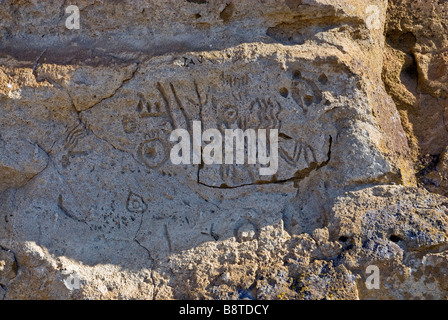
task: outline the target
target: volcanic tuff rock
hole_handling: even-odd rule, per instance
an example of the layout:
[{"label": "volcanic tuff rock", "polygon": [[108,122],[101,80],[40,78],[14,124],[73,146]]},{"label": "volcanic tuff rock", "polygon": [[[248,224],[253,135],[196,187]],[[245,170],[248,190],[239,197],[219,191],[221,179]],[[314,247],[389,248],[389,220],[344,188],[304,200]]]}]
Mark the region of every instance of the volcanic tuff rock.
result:
[{"label": "volcanic tuff rock", "polygon": [[[6,299],[36,298],[77,299],[183,299],[300,299],[445,298],[448,287],[445,276],[447,265],[448,199],[417,187],[417,183],[444,195],[440,188],[431,189],[425,181],[441,179],[439,185],[446,185],[446,141],[440,121],[446,102],[446,33],[445,3],[434,1],[397,1],[313,0],[95,1],[75,1],[80,10],[81,29],[66,29],[65,1],[3,1],[0,11],[0,297]],[[259,176],[259,165],[173,165],[168,157],[173,143],[168,139],[173,129],[191,130],[193,120],[202,122],[203,129],[279,129],[279,170],[274,176]],[[380,268],[380,289],[368,290],[365,284],[369,264]],[[431,161],[420,169],[427,153]]]},{"label": "volcanic tuff rock", "polygon": [[447,171],[443,167],[445,149],[448,143],[448,92],[447,88],[448,74],[448,55],[446,50],[448,43],[448,3],[444,1],[426,1],[390,0],[385,33],[386,39],[384,57],[383,78],[387,91],[396,103],[410,146],[412,158],[416,165],[417,176],[420,184],[432,192],[448,196],[447,181]]}]

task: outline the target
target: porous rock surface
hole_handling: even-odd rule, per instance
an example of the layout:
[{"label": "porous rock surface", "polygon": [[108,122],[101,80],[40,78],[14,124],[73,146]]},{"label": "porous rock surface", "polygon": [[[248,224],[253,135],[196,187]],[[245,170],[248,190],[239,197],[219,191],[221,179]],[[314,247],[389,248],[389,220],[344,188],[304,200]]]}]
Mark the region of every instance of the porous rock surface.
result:
[{"label": "porous rock surface", "polygon": [[[75,1],[80,10],[81,29],[66,29],[66,1],[5,0],[0,9],[0,298],[7,299],[438,299],[447,298],[448,202],[443,186],[448,176],[446,148],[448,142],[442,116],[446,109],[446,3],[442,1],[278,0],[253,1],[207,0],[167,1]],[[171,131],[181,128],[191,131],[193,121],[201,121],[204,129],[279,129],[279,170],[274,176],[259,176],[259,165],[173,165],[169,159]],[[380,289],[368,289],[366,267],[374,265],[380,269]],[[428,153],[430,165],[419,168]]]}]

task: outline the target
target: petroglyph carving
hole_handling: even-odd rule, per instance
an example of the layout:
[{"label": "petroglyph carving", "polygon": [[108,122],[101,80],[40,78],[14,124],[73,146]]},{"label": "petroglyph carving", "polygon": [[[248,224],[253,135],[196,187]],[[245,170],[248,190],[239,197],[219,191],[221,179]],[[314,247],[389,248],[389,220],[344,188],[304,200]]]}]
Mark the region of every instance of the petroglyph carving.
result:
[{"label": "petroglyph carving", "polygon": [[145,101],[143,97],[140,97],[139,103],[138,103],[137,108],[137,112],[138,112],[140,117],[143,118],[153,117],[157,117],[165,115],[165,113],[163,112],[161,103],[157,101],[152,103],[148,102]]},{"label": "petroglyph carving", "polygon": [[[173,127],[173,130],[181,128],[183,129],[190,130],[190,125],[191,119],[185,108],[183,103],[179,97],[173,83],[169,83],[169,87],[168,91],[162,83],[158,82],[157,84],[157,88],[161,95],[163,99],[164,103]],[[174,104],[172,101],[174,98]]]},{"label": "petroglyph carving", "polygon": [[226,74],[224,72],[221,74],[221,78],[224,84],[232,88],[234,87],[238,87],[247,86],[249,83],[249,78],[247,74],[238,76],[234,75]]},{"label": "petroglyph carving", "polygon": [[221,130],[233,128],[239,128],[244,130],[249,128],[257,130],[260,129],[281,129],[281,122],[279,118],[279,115],[282,110],[282,106],[278,101],[267,98],[255,98],[249,105],[245,105],[242,101],[242,98],[235,94],[234,93],[235,103],[228,103],[220,104],[215,96],[212,100],[217,112],[217,125]]},{"label": "petroglyph carving", "polygon": [[305,162],[308,166],[312,163],[317,161],[316,156],[314,149],[310,146],[302,142],[298,141],[294,141],[290,142],[289,141],[284,143],[279,149],[279,154],[289,165],[295,166],[302,161],[306,161]]},{"label": "petroglyph carving", "polygon": [[70,155],[77,154],[84,154],[87,152],[85,151],[81,151],[77,148],[78,146],[79,141],[86,135],[84,128],[82,124],[77,124],[76,126],[68,130],[68,132],[65,139],[64,149],[67,150]]},{"label": "petroglyph carving", "polygon": [[311,105],[321,103],[323,97],[322,92],[316,84],[311,80],[302,77],[298,70],[294,76],[293,85],[291,91],[291,95],[294,100],[302,109],[306,114]]},{"label": "petroglyph carving", "polygon": [[122,120],[124,131],[129,134],[135,132],[137,128],[136,120],[130,117],[127,116],[123,117],[123,122]]},{"label": "petroglyph carving", "polygon": [[184,62],[182,66],[184,67],[188,67],[200,64],[202,64],[204,60],[204,58],[201,54],[199,57],[183,57]]},{"label": "petroglyph carving", "polygon": [[126,206],[127,210],[132,213],[142,213],[146,210],[147,206],[140,195],[136,194],[131,191],[128,196]]},{"label": "petroglyph carving", "polygon": [[86,220],[89,226],[94,230],[100,232],[108,237],[116,239],[130,240],[137,231],[142,219],[142,214],[147,208],[147,206],[139,195],[134,193],[131,191],[128,196],[125,205],[117,205],[116,200],[111,200],[110,204],[104,204],[96,207],[88,213],[89,218]]},{"label": "petroglyph carving", "polygon": [[140,163],[143,164],[152,169],[157,168],[164,164],[167,160],[169,155],[169,150],[166,142],[158,138],[151,138],[153,139],[148,139],[142,142],[139,146],[137,152],[137,156]]}]

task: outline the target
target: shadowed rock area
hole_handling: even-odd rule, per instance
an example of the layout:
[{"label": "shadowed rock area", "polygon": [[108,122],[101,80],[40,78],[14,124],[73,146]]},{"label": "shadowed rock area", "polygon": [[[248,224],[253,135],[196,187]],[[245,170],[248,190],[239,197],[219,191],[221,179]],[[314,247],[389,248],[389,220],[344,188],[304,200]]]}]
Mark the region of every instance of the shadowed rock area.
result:
[{"label": "shadowed rock area", "polygon": [[[447,3],[442,1],[374,0],[293,0],[115,1],[81,0],[74,3],[80,10],[80,29],[68,29],[65,1],[4,1],[0,9],[0,299],[443,299],[447,297],[448,237],[447,159],[446,96]],[[261,164],[173,164],[169,153],[176,143],[170,140],[171,133],[178,128],[193,134],[193,121],[200,121],[203,130],[214,129],[222,133],[230,129],[278,130],[278,172],[269,176],[260,175]],[[379,287],[369,290],[368,286],[370,265],[379,269]]]}]

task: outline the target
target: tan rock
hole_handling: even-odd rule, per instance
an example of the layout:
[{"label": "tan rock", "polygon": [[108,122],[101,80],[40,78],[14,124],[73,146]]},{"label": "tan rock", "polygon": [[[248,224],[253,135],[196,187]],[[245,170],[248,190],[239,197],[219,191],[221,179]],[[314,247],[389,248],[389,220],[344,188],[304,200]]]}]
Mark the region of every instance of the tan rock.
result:
[{"label": "tan rock", "polygon": [[[439,17],[432,33],[409,22],[394,32],[401,13],[396,13],[398,1],[391,1],[386,25],[387,1],[228,1],[130,1],[115,2],[78,0],[81,29],[67,29],[63,2],[6,1],[0,9],[0,242],[0,299],[305,299],[442,298],[446,293],[446,281],[440,278],[446,265],[447,199],[416,188],[414,165],[421,152],[441,152],[447,144],[439,131],[442,112],[432,103],[444,95],[443,57],[436,54],[445,44],[442,34],[430,42],[432,35],[443,31]],[[169,157],[173,142],[168,138],[174,129],[184,129],[192,133],[192,121],[201,121],[203,129],[277,129],[279,133],[279,157],[277,174],[262,177],[259,164],[194,164],[174,165]],[[366,288],[366,268],[373,263],[380,269],[380,290]],[[425,5],[417,12],[426,17],[434,17]],[[442,160],[436,170],[446,171]],[[428,113],[412,112],[417,106]]]}]

